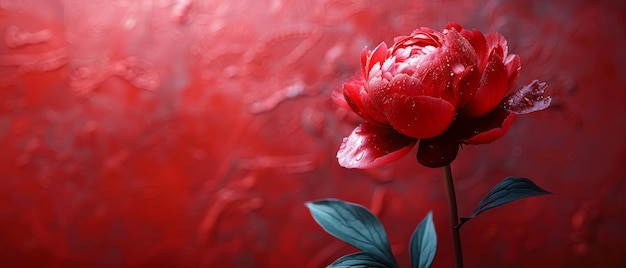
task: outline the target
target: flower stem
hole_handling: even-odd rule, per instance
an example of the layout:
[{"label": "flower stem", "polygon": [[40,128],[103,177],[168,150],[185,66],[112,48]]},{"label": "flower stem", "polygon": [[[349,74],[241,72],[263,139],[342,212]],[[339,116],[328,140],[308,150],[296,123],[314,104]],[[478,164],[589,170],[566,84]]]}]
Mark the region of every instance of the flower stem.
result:
[{"label": "flower stem", "polygon": [[461,242],[459,230],[460,229],[456,228],[459,223],[457,208],[456,194],[455,193],[454,186],[451,169],[449,164],[443,167],[444,171],[444,175],[447,191],[449,214],[450,212],[450,221],[455,254],[456,266],[458,268],[463,268],[463,262]]}]

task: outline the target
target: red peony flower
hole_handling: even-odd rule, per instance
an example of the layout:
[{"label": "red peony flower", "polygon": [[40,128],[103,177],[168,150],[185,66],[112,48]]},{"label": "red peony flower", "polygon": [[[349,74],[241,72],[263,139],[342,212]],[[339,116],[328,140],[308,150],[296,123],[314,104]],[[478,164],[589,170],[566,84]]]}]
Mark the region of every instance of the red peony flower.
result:
[{"label": "red peony flower", "polygon": [[510,91],[519,76],[520,60],[516,54],[509,54],[506,39],[498,33],[483,34],[477,30],[469,30],[451,22],[440,32],[427,28],[416,29],[411,35],[396,37],[394,45],[390,48],[383,42],[371,51],[364,49],[361,55],[361,72],[343,85],[343,97],[333,96],[337,103],[352,110],[365,120],[343,142],[337,155],[340,165],[349,168],[373,168],[396,160],[408,153],[419,140],[417,160],[427,167],[439,167],[447,165],[455,159],[461,144],[481,144],[493,142],[503,136],[509,128],[516,114],[522,114],[545,109],[550,105],[550,97],[544,97],[545,83],[534,82],[515,92]]}]

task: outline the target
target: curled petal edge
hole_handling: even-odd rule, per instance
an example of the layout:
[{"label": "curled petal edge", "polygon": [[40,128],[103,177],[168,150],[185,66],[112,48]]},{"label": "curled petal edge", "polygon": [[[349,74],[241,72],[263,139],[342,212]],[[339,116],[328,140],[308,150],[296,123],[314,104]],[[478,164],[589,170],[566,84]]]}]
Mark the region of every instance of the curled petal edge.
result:
[{"label": "curled petal edge", "polygon": [[343,89],[338,87],[332,91],[331,96],[332,100],[339,106],[348,110],[354,110],[350,106],[346,100],[344,96]]},{"label": "curled petal edge", "polygon": [[375,107],[370,96],[364,88],[364,85],[361,83],[345,83],[344,86],[343,95],[347,105],[358,115],[362,118],[371,123],[374,123],[384,125],[388,122],[386,119]]},{"label": "curled petal edge", "polygon": [[[508,78],[508,88],[511,89],[517,80],[520,74],[521,68],[521,63],[519,55],[511,54],[509,55],[508,55],[504,62],[507,70]],[[509,94],[509,92],[506,93]]]},{"label": "curled petal edge", "polygon": [[538,80],[533,80],[530,84],[523,87],[516,92],[506,97],[503,101],[500,106],[503,109],[516,114],[526,114],[543,110],[549,107],[551,103],[551,96],[545,96],[545,90],[547,86],[546,82],[539,83]]},{"label": "curled petal edge", "polygon": [[485,67],[485,71],[480,79],[479,86],[473,98],[464,109],[463,112],[466,116],[473,117],[478,117],[483,116],[493,111],[501,102],[505,95],[508,88],[508,76],[506,67],[499,56],[496,53],[492,52],[489,57],[489,61]]},{"label": "curled petal edge", "polygon": [[447,139],[459,142],[465,144],[481,144],[490,143],[500,138],[508,131],[514,120],[515,114],[499,108],[489,114],[478,118],[458,118],[443,135]]},{"label": "curled petal edge", "polygon": [[506,117],[502,122],[500,127],[495,128],[485,131],[474,136],[470,138],[465,141],[466,144],[484,144],[493,142],[497,140],[506,134],[510,128],[513,122],[515,117],[515,113],[509,113]]},{"label": "curled petal edge", "polygon": [[381,42],[373,51],[369,52],[368,52],[366,64],[364,70],[365,68],[365,78],[369,78],[369,73],[376,63],[382,64],[387,56],[387,50],[388,48],[385,42]]},{"label": "curled petal edge", "polygon": [[356,127],[349,136],[344,139],[337,154],[338,163],[343,167],[348,168],[366,169],[379,167],[397,160],[411,151],[417,140],[403,135],[388,127],[385,127],[364,123]]}]

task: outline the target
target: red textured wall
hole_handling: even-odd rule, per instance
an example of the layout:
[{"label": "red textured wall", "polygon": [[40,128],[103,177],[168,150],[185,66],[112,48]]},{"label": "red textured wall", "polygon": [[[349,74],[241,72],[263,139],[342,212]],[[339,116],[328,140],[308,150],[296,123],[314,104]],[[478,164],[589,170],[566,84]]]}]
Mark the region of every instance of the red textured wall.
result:
[{"label": "red textured wall", "polygon": [[325,233],[313,220],[303,202],[330,196],[366,205],[382,219],[400,266],[409,267],[407,244],[414,227],[431,208],[439,235],[439,249],[433,267],[451,267],[453,259],[442,170],[422,167],[410,156],[382,168],[371,170],[347,170],[338,166],[335,155],[340,143],[361,119],[333,104],[329,93],[359,69],[359,51],[424,26],[439,29],[451,20],[485,32],[500,31],[509,41],[510,51],[521,56],[523,68],[518,87],[534,79],[547,81],[554,101],[551,109],[519,118],[505,137],[490,145],[464,147],[453,166],[461,215],[467,215],[488,189],[507,175],[526,176],[555,195],[525,199],[485,213],[464,226],[461,233],[467,267],[626,267],[626,168],[626,75],[626,6],[623,1],[344,1],[338,0],[188,1],[15,1],[0,1],[0,147],[0,266],[14,267],[321,267],[354,249]]}]

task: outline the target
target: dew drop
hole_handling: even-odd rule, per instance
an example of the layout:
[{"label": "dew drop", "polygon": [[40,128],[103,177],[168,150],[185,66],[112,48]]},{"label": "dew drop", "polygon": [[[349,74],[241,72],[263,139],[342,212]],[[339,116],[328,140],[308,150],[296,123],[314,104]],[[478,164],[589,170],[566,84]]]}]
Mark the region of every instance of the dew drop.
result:
[{"label": "dew drop", "polygon": [[355,158],[355,161],[359,161],[363,158],[364,154],[364,153],[365,152],[361,151],[358,153],[357,154]]},{"label": "dew drop", "polygon": [[452,69],[453,73],[457,74],[458,75],[464,72],[465,71],[465,67],[461,64],[457,63],[453,65],[451,69]]}]

